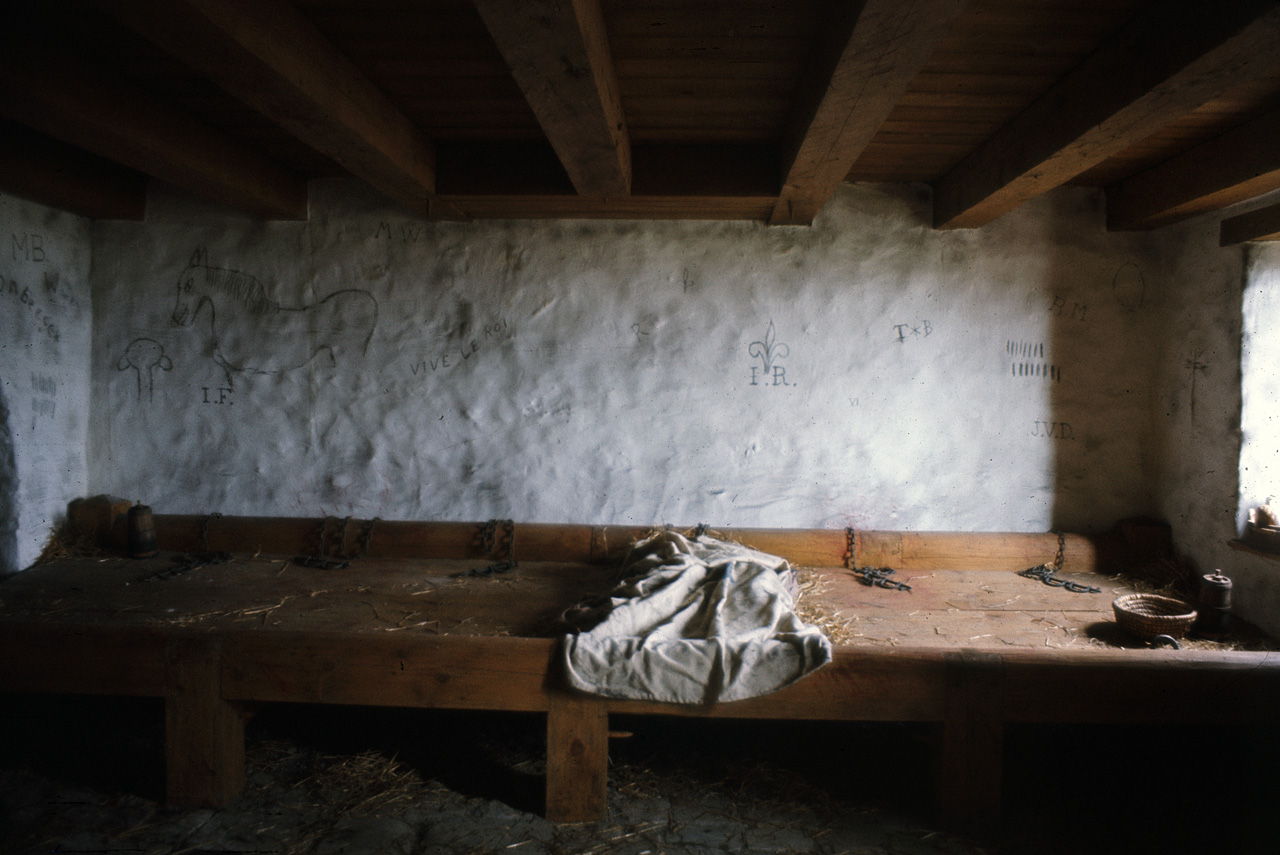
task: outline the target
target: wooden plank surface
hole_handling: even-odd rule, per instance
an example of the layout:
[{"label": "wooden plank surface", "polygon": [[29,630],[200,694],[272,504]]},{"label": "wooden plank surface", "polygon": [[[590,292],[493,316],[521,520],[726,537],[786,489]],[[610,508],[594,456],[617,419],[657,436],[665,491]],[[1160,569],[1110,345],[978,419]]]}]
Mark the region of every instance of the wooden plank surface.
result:
[{"label": "wooden plank surface", "polygon": [[944,671],[946,650],[881,648],[869,653],[865,648],[837,647],[832,662],[797,683],[767,696],[711,706],[696,706],[621,700],[609,700],[609,712],[719,718],[879,721],[942,721],[945,697]]},{"label": "wooden plank surface", "polygon": [[6,192],[94,219],[142,220],[145,209],[146,178],[143,174],[30,130],[16,123],[0,120],[0,187]]},{"label": "wooden plank surface", "polygon": [[100,5],[236,97],[273,119],[309,146],[325,154],[402,205],[423,215],[456,216],[435,194],[435,167],[433,146],[420,130],[298,11],[281,0],[128,0],[98,0]]},{"label": "wooden plank surface", "polygon": [[60,626],[143,627],[172,631],[187,628],[234,630],[251,629],[386,634],[547,637],[563,610],[585,598],[608,590],[615,583],[611,571],[595,565],[526,562],[508,573],[488,577],[467,575],[490,565],[488,560],[413,561],[390,559],[356,559],[346,568],[328,570],[304,566],[284,556],[241,556],[231,563],[209,563],[170,578],[147,578],[173,569],[182,556],[166,552],[152,559],[83,559],[30,570],[6,582],[0,595],[0,621],[43,621]]},{"label": "wooden plank surface", "polygon": [[528,711],[547,711],[549,701],[546,683],[554,642],[550,639],[462,636],[436,637],[412,635],[365,634],[357,639],[349,634],[302,632],[247,632],[229,633],[224,645],[222,694],[229,699],[407,707]]},{"label": "wooden plank surface", "polygon": [[549,820],[560,822],[583,822],[604,819],[607,806],[608,732],[608,706],[603,700],[557,692],[550,695],[547,728],[546,816]]},{"label": "wooden plank surface", "polygon": [[[155,525],[159,547],[172,550],[216,550],[347,556],[357,554],[391,558],[480,558],[486,555],[481,543],[485,523],[392,521],[326,518],[241,517],[155,514]],[[709,534],[783,557],[798,566],[836,566],[846,563],[849,535],[855,537],[853,560],[858,567],[885,566],[906,570],[939,569],[1020,569],[1054,560],[1059,545],[1056,533],[926,532],[883,532],[860,530],[813,529],[710,528]],[[621,562],[633,542],[656,530],[658,526],[603,526],[514,523],[518,560],[611,563]],[[1097,571],[1127,560],[1143,561],[1157,557],[1127,544],[1128,534],[1064,534],[1063,568],[1069,572]],[[72,505],[73,527],[112,532],[110,544],[123,550],[127,502],[114,507],[115,521],[103,521],[93,505]],[[1168,540],[1168,527],[1152,526]],[[687,525],[673,529],[690,534],[695,528]]]},{"label": "wooden plank surface", "polygon": [[166,799],[170,805],[216,808],[225,806],[243,787],[245,775],[244,717],[237,706],[223,698],[221,683],[221,640],[215,636],[186,634],[174,638],[165,648]]},{"label": "wooden plank surface", "polygon": [[631,152],[626,119],[621,105],[618,82],[598,0],[475,0],[475,5],[574,186],[579,195],[606,198],[625,197],[631,193]]},{"label": "wooden plank surface", "polygon": [[54,623],[38,613],[30,615],[30,620],[16,619],[12,612],[0,616],[0,691],[66,693],[158,697],[165,694],[164,650],[167,635],[163,631],[105,622]]},{"label": "wooden plank surface", "polygon": [[1251,211],[1224,219],[1220,225],[1220,246],[1229,246],[1248,241],[1263,240],[1280,240],[1280,205],[1269,205]]},{"label": "wooden plank surface", "polygon": [[38,38],[23,40],[20,31],[0,37],[0,114],[82,149],[170,183],[228,207],[272,219],[306,219],[307,189],[303,177],[225,134],[176,109],[125,80],[54,45],[42,44]]},{"label": "wooden plank surface", "polygon": [[[810,224],[888,116],[912,79],[921,70],[968,0],[926,0],[906,4],[896,0],[868,0],[858,7],[856,15],[836,14],[819,35],[818,46],[799,94],[783,146],[783,189],[769,222],[775,225]],[[837,3],[832,8],[838,12],[851,8]]]},{"label": "wooden plank surface", "polygon": [[1280,134],[1280,111],[1273,111],[1108,188],[1107,193],[1107,224],[1109,230],[1153,229],[1211,210],[1218,210],[1280,189],[1280,153],[1276,152],[1275,140]]},{"label": "wooden plank surface", "polygon": [[946,660],[946,701],[941,743],[939,797],[941,814],[947,825],[971,832],[981,832],[995,825],[1000,815],[1003,748],[1002,660],[999,654],[973,651],[949,653]]},{"label": "wooden plank surface", "polygon": [[1197,0],[1152,4],[935,184],[935,228],[976,228],[1044,192],[1062,184],[1244,81],[1271,70],[1258,57],[1272,55],[1280,42],[1280,10],[1266,0],[1235,0],[1208,5]]}]

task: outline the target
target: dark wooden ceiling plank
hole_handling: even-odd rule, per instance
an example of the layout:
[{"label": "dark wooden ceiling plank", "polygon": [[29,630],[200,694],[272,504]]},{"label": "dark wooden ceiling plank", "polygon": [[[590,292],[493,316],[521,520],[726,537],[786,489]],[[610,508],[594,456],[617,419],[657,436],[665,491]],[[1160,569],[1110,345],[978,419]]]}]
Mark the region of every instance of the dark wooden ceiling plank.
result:
[{"label": "dark wooden ceiling plank", "polygon": [[808,73],[796,100],[796,108],[783,145],[783,188],[770,219],[771,224],[809,224],[835,191],[917,73],[922,68],[964,7],[966,0],[866,0],[853,22],[833,23],[827,32],[838,40],[832,53],[817,52],[813,72]]},{"label": "dark wooden ceiling plank", "polygon": [[747,3],[740,0],[730,3],[711,3],[676,0],[665,3],[605,0],[602,5],[612,39],[659,37],[808,37],[818,13],[824,4],[824,0],[789,0],[785,2]]},{"label": "dark wooden ceiling plank", "polygon": [[627,197],[615,199],[576,196],[446,196],[449,201],[465,209],[473,219],[576,219],[580,218],[646,220],[736,220],[763,221],[767,219],[775,201],[775,196],[702,198],[690,196],[666,197]]},{"label": "dark wooden ceiling plank", "polygon": [[0,114],[65,142],[237,210],[272,219],[305,219],[307,214],[306,180],[297,174],[113,76],[104,69],[84,63],[71,54],[24,36],[17,42],[0,43]]},{"label": "dark wooden ceiling plank", "polygon": [[11,122],[0,120],[0,189],[10,194],[93,219],[141,220],[145,214],[146,177],[142,174]]},{"label": "dark wooden ceiling plank", "polygon": [[626,119],[623,114],[616,73],[598,0],[475,0],[475,5],[579,195],[606,198],[626,197],[631,188],[631,149]]},{"label": "dark wooden ceiling plank", "polygon": [[1109,187],[1107,191],[1107,223],[1110,230],[1151,229],[1176,222],[1207,211],[1219,209],[1280,189],[1280,148],[1275,143],[1280,137],[1280,113],[1279,109],[1193,148],[1174,158]]},{"label": "dark wooden ceiling plank", "polygon": [[935,227],[970,228],[981,226],[1030,199],[1064,183],[1244,80],[1266,73],[1269,60],[1280,48],[1280,5],[1268,0],[1225,0],[1210,5],[1197,0],[1152,4],[935,184]]},{"label": "dark wooden ceiling plank", "polygon": [[159,46],[168,50],[228,92],[279,123],[299,139],[329,157],[394,200],[419,213],[446,217],[459,214],[434,198],[435,178],[434,151],[430,142],[412,122],[298,11],[280,0],[94,0]]},{"label": "dark wooden ceiling plank", "polygon": [[[699,198],[705,205],[716,199],[777,197],[778,188],[776,147],[769,145],[638,145],[633,147],[633,196],[674,199],[683,196]],[[546,142],[524,143],[439,143],[440,191],[443,195],[464,197],[571,197],[575,191],[552,148]]]},{"label": "dark wooden ceiling plank", "polygon": [[1220,225],[1220,245],[1225,247],[1248,241],[1271,241],[1280,240],[1280,204],[1261,208],[1242,214],[1224,219]]}]

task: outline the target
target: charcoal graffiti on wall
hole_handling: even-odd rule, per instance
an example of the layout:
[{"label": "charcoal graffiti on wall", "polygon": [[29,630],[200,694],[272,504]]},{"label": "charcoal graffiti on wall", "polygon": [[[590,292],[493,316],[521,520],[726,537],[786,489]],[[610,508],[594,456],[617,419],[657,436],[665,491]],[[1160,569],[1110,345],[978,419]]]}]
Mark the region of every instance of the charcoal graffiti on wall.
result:
[{"label": "charcoal graffiti on wall", "polygon": [[1203,349],[1196,349],[1191,351],[1184,364],[1190,375],[1190,414],[1192,423],[1194,424],[1196,409],[1196,396],[1197,376],[1203,373],[1207,374],[1210,366],[1201,360]]},{"label": "charcoal graffiti on wall", "polygon": [[1011,377],[1040,378],[1060,383],[1062,375],[1061,367],[1046,361],[1046,349],[1043,342],[1009,339],[1006,344],[1006,354],[1010,359]]},{"label": "charcoal graffiti on wall", "polygon": [[1117,303],[1127,311],[1135,312],[1145,305],[1146,282],[1141,270],[1134,263],[1125,263],[1119,267],[1113,277],[1112,284],[1112,294]]},{"label": "charcoal graffiti on wall", "polygon": [[210,266],[206,248],[199,247],[178,279],[172,319],[177,326],[190,327],[204,314],[213,344],[213,360],[225,371],[228,387],[234,386],[234,374],[281,374],[307,365],[317,358],[335,366],[344,354],[365,355],[378,320],[378,301],[365,289],[340,289],[310,304],[286,306],[268,296],[266,287],[254,276],[236,269]]},{"label": "charcoal graffiti on wall", "polygon": [[131,342],[117,362],[116,367],[118,371],[134,370],[136,376],[137,400],[142,402],[145,388],[146,401],[153,400],[156,371],[170,371],[173,367],[172,360],[167,356],[162,343],[147,337],[140,337]]},{"label": "charcoal graffiti on wall", "polygon": [[4,393],[4,383],[0,381],[0,574],[18,571],[17,547],[18,511],[17,496],[18,480],[15,451],[10,425],[9,412]]},{"label": "charcoal graffiti on wall", "polygon": [[774,322],[770,320],[763,340],[752,341],[748,347],[749,356],[760,360],[761,366],[751,366],[751,386],[782,386],[795,385],[787,381],[785,367],[776,364],[777,360],[786,359],[791,353],[788,345],[777,340],[777,333]]}]

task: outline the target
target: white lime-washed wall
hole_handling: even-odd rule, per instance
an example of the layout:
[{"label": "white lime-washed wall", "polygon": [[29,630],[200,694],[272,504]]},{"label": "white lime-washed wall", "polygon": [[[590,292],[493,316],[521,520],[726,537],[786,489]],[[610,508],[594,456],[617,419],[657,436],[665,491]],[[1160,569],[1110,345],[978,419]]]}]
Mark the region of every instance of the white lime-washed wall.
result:
[{"label": "white lime-washed wall", "polygon": [[1247,507],[1257,504],[1269,471],[1275,473],[1276,440],[1274,367],[1278,353],[1276,286],[1280,277],[1280,253],[1263,246],[1219,248],[1217,218],[1205,217],[1159,232],[1170,243],[1169,262],[1175,271],[1163,308],[1166,330],[1158,357],[1156,424],[1157,466],[1153,481],[1159,500],[1158,516],[1172,525],[1176,551],[1202,574],[1220,570],[1233,579],[1236,610],[1271,633],[1280,635],[1280,561],[1231,547],[1243,528]]},{"label": "white lime-washed wall", "polygon": [[[1273,634],[1280,635],[1280,557],[1267,557],[1239,550],[1223,550],[1223,538],[1243,530],[1249,510],[1274,496],[1280,505],[1280,309],[1280,247],[1268,242],[1249,246],[1244,267],[1243,294],[1239,294],[1242,329],[1237,339],[1241,347],[1238,412],[1240,417],[1239,492],[1234,514],[1219,513],[1215,529],[1204,533],[1204,541],[1217,547],[1209,560],[1202,562],[1207,569],[1221,568],[1233,578],[1246,615]],[[1232,462],[1224,450],[1223,464]],[[1228,497],[1223,496],[1221,504],[1226,506]]]},{"label": "white lime-washed wall", "polygon": [[927,190],[917,187],[843,186],[812,228],[774,228],[742,223],[554,221],[426,223],[343,182],[313,182],[311,218],[305,223],[260,223],[178,199],[153,195],[145,223],[101,223],[95,226],[92,490],[148,501],[160,512],[359,516],[410,519],[546,521],[969,530],[1107,529],[1120,517],[1156,513],[1155,379],[1168,346],[1162,299],[1173,287],[1170,242],[1158,236],[1106,234],[1099,193],[1072,188],[1052,193],[978,231],[932,231]]},{"label": "white lime-washed wall", "polygon": [[1244,526],[1247,510],[1274,498],[1280,506],[1280,244],[1260,243],[1249,247],[1242,311],[1244,326],[1242,341],[1242,444],[1240,466],[1240,527]]},{"label": "white lime-washed wall", "polygon": [[90,221],[6,195],[0,195],[0,534],[0,573],[25,568],[39,555],[54,525],[64,516],[68,502],[87,491],[86,443],[90,400],[90,346],[92,318],[89,287],[91,242]]}]

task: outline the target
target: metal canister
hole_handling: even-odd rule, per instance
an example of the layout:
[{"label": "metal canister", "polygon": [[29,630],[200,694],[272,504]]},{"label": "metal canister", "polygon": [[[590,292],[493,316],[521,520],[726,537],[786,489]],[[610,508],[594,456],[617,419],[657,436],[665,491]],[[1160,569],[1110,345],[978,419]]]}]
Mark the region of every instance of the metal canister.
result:
[{"label": "metal canister", "polygon": [[1212,574],[1205,574],[1201,580],[1198,607],[1198,615],[1193,630],[1197,635],[1208,638],[1222,638],[1228,635],[1230,628],[1232,581],[1218,569]]},{"label": "metal canister", "polygon": [[128,533],[127,544],[128,554],[133,558],[144,558],[151,557],[157,554],[157,541],[152,511],[150,507],[137,503],[128,510]]}]

